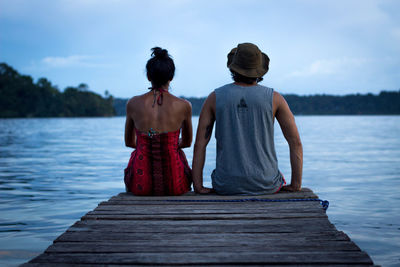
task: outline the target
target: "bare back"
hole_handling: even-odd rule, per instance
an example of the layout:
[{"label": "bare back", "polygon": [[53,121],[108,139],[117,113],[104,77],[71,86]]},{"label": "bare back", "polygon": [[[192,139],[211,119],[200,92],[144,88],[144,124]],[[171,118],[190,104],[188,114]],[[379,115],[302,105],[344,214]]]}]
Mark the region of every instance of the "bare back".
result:
[{"label": "bare back", "polygon": [[127,112],[125,132],[125,142],[127,146],[135,147],[136,143],[134,129],[144,132],[148,132],[150,130],[158,132],[171,132],[182,128],[182,142],[181,147],[185,147],[190,146],[192,138],[191,107],[190,102],[179,98],[167,92],[162,92],[162,102],[160,105],[157,101],[161,94],[157,91],[154,97],[154,91],[151,91],[142,95],[136,96],[130,99],[127,104]]}]

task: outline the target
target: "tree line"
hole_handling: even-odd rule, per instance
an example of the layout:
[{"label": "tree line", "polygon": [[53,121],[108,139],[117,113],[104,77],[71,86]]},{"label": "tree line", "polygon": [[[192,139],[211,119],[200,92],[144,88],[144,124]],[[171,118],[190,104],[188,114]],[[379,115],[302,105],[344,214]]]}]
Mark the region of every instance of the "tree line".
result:
[{"label": "tree line", "polygon": [[[368,94],[353,94],[341,96],[327,95],[319,95],[301,96],[293,94],[289,94],[283,95],[292,111],[295,115],[391,115],[400,114],[400,90],[398,91],[382,91],[376,95],[370,93]],[[181,97],[191,102],[193,115],[199,115],[203,104],[206,98]],[[115,98],[114,105],[117,116],[125,116],[125,106],[128,99]]]},{"label": "tree line", "polygon": [[[62,92],[48,80],[45,78],[39,78],[35,84],[31,76],[25,75],[21,75],[11,67],[4,63],[0,63],[0,118],[23,117],[64,117],[123,116],[125,115],[125,109],[128,99],[120,98],[115,98],[106,91],[105,97],[90,91],[86,84],[81,84],[76,87],[68,87]],[[288,103],[293,113],[297,115],[389,115],[400,114],[400,90],[398,91],[382,91],[378,94],[351,94],[342,96],[328,95],[317,95],[301,96],[293,94],[289,94],[283,95]],[[183,97],[191,102],[193,115],[199,115],[205,98]]]},{"label": "tree line", "polygon": [[393,115],[400,114],[400,90],[398,91],[382,91],[378,94],[351,94],[342,96],[328,95],[320,95],[300,96],[292,94],[284,95],[285,98],[294,114],[303,115]]},{"label": "tree line", "polygon": [[82,117],[105,116],[115,116],[115,111],[113,105],[114,101],[113,96],[106,91],[106,98],[100,95],[90,91],[87,85],[83,83],[76,87],[68,87],[61,93],[56,86],[52,85],[50,81],[45,78],[39,78],[35,84],[31,76],[20,74],[10,66],[4,63],[0,63],[0,118],[25,117]]}]

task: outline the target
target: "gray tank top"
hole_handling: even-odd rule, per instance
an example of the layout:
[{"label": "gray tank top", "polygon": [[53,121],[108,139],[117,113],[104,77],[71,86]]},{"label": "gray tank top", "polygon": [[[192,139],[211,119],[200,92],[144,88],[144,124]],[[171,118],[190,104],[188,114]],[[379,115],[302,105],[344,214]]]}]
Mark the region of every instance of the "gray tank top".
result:
[{"label": "gray tank top", "polygon": [[215,135],[217,143],[217,149],[216,168],[211,175],[213,187],[218,194],[228,194],[249,195],[275,193],[282,185],[284,180],[278,166],[274,143],[274,121],[272,109],[273,93],[273,89],[264,86],[258,85],[247,87],[236,85],[232,83],[221,87],[215,90],[216,98],[216,124]]}]

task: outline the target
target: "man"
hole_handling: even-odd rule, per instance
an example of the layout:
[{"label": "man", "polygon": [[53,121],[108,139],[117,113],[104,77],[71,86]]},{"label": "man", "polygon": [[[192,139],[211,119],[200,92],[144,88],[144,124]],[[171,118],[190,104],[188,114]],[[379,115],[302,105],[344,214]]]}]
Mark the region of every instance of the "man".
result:
[{"label": "man", "polygon": [[[249,43],[243,43],[234,48],[228,55],[228,67],[231,72],[234,83],[228,84],[213,91],[208,97],[203,105],[199,120],[194,150],[193,163],[193,179],[195,192],[203,194],[211,192],[212,189],[203,187],[203,170],[205,158],[206,147],[211,137],[214,124],[216,121],[216,133],[217,149],[216,168],[211,175],[213,188],[217,194],[236,195],[250,195],[274,193],[280,190],[297,191],[301,190],[303,153],[301,142],[293,114],[285,100],[280,94],[272,89],[258,84],[269,69],[269,59],[267,55],[261,52],[256,45]],[[278,120],[284,136],[289,145],[292,174],[290,185],[284,186],[285,180],[278,167],[274,144],[274,118]]]}]

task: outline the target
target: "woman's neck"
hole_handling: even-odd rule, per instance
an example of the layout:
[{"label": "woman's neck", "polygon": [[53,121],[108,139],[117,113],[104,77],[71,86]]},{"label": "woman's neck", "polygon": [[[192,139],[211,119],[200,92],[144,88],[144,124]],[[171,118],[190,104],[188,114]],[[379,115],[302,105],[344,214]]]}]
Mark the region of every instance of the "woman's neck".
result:
[{"label": "woman's neck", "polygon": [[169,87],[169,83],[170,85],[169,81],[167,84],[161,86],[157,86],[157,87],[152,84],[152,87],[150,88],[155,89],[160,89],[164,91],[168,91]]},{"label": "woman's neck", "polygon": [[160,88],[165,91],[168,91],[169,89],[169,85],[163,85],[165,86],[161,86]]}]

